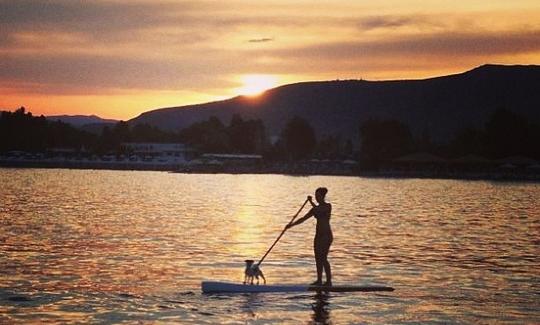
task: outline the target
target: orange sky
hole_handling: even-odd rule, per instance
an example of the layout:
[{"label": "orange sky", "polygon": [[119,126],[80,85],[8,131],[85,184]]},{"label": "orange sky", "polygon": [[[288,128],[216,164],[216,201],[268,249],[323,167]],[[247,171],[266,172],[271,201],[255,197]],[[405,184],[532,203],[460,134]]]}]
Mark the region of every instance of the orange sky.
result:
[{"label": "orange sky", "polygon": [[0,109],[14,109],[23,105],[35,114],[95,114],[106,118],[129,119],[149,109],[210,101],[256,91],[260,88],[300,81],[359,78],[375,80],[401,78],[418,78],[461,72],[485,63],[524,64],[540,64],[540,1],[510,1],[383,0],[375,1],[348,0],[196,1],[113,0],[91,1],[58,0],[54,1],[0,0]]}]

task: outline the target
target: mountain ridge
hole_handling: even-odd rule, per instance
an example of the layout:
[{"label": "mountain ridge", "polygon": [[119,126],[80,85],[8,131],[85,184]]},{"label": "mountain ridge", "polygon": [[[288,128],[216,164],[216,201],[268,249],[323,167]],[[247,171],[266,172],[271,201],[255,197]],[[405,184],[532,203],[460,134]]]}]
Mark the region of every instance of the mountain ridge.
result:
[{"label": "mountain ridge", "polygon": [[109,124],[118,122],[118,120],[102,118],[94,114],[88,115],[76,114],[78,115],[53,115],[45,116],[47,120],[54,121],[60,121],[71,125],[77,127],[81,127],[85,125],[92,124],[102,124],[100,123]]},{"label": "mountain ridge", "polygon": [[479,127],[486,121],[490,113],[501,106],[539,122],[540,120],[540,95],[537,90],[540,85],[540,65],[506,65],[486,64],[464,72],[421,79],[385,80],[380,81],[356,80],[309,81],[283,85],[269,90],[257,97],[238,96],[219,101],[185,106],[169,107],[148,111],[128,121],[133,124],[146,123],[165,129],[174,130],[183,128],[214,115],[227,124],[233,114],[239,114],[244,118],[260,118],[265,123],[269,137],[277,135],[288,119],[295,115],[305,118],[314,126],[318,136],[339,134],[343,138],[357,141],[359,124],[370,118],[390,118],[397,119],[409,125],[415,134],[427,130],[435,140],[446,141],[463,127]]}]

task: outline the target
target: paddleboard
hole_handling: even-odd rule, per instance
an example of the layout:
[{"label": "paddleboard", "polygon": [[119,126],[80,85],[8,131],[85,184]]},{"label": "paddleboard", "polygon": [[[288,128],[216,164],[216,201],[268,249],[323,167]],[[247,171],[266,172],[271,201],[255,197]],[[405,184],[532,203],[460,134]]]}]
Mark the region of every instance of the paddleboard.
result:
[{"label": "paddleboard", "polygon": [[251,293],[274,292],[303,292],[312,291],[335,292],[365,292],[388,291],[394,291],[394,288],[386,286],[376,285],[353,285],[315,286],[299,284],[297,285],[284,284],[268,285],[253,285],[214,281],[202,281],[201,286],[203,293]]}]

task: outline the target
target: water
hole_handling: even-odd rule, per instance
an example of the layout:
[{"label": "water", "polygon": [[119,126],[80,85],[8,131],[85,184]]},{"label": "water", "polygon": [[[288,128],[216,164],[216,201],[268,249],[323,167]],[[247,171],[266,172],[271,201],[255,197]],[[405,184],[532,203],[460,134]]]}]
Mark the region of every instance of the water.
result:
[{"label": "water", "polygon": [[[538,207],[540,184],[499,182],[410,179],[376,179],[345,177],[297,177],[273,175],[195,175],[160,172],[41,169],[0,169],[0,323],[80,322],[113,323],[142,321],[152,323],[354,323],[540,323],[540,211]],[[396,292],[374,293],[203,295],[200,291],[201,279],[241,281],[243,274],[243,259],[259,259],[304,200],[318,186],[329,187],[328,200],[334,205],[332,223],[335,237],[330,256],[336,284],[383,284],[395,287]],[[286,233],[262,266],[269,283],[306,283],[316,278],[311,246],[315,221],[308,221]]]}]

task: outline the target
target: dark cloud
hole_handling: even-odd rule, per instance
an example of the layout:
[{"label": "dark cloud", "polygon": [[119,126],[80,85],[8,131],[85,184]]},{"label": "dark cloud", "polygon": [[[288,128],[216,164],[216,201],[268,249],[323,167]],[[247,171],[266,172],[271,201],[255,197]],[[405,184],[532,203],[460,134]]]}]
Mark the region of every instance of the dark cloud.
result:
[{"label": "dark cloud", "polygon": [[[204,55],[197,52],[186,55],[179,55],[178,59],[145,59],[134,57],[99,57],[87,55],[57,56],[26,56],[0,55],[0,80],[26,84],[41,84],[41,87],[28,88],[28,92],[82,92],[112,89],[192,90],[214,88],[231,88],[235,85],[225,79],[231,75],[264,71],[268,73],[299,73],[316,74],[335,73],[335,77],[354,71],[380,71],[398,69],[411,71],[456,65],[460,62],[470,62],[485,63],[499,56],[521,54],[540,51],[540,31],[492,33],[441,33],[430,35],[401,37],[395,39],[321,44],[290,49],[248,49],[244,51],[206,50]],[[260,57],[274,59],[258,61]],[[233,64],[224,64],[224,62],[236,62]]]},{"label": "dark cloud", "polygon": [[361,30],[369,30],[383,28],[398,28],[407,26],[424,27],[435,27],[441,25],[440,21],[436,23],[432,18],[431,20],[428,16],[419,15],[397,16],[395,15],[388,15],[384,16],[374,16],[364,17],[360,18],[358,25]]},{"label": "dark cloud", "polygon": [[[139,32],[159,29],[165,27],[189,28],[208,21],[204,15],[209,8],[206,2],[190,1],[157,3],[151,2],[129,1],[124,2],[108,1],[63,0],[49,1],[21,0],[14,1],[5,0],[0,0],[0,39],[6,39],[10,34],[25,32],[53,32],[72,33],[84,36],[94,41],[110,40],[115,41],[136,39]],[[219,4],[215,4],[213,9],[220,9]]]},{"label": "dark cloud", "polygon": [[49,85],[34,89],[28,88],[29,93],[50,91],[74,93],[78,91],[84,93],[98,89],[138,89],[161,90],[190,90],[206,88],[225,88],[233,86],[231,82],[223,79],[223,74],[232,73],[234,67],[230,65],[224,65],[220,62],[202,58],[185,62],[173,60],[161,60],[157,61],[133,58],[99,57],[83,55],[73,56],[49,57],[45,56],[19,57],[0,55],[0,80],[8,80],[14,84],[29,85]]},{"label": "dark cloud", "polygon": [[[301,14],[297,11],[267,10],[260,14],[249,14],[233,11],[244,7],[244,2],[186,1],[155,1],[19,0],[0,0],[0,88],[18,88],[30,92],[49,93],[106,92],[112,89],[201,90],[212,88],[231,88],[236,86],[225,80],[235,75],[257,72],[272,73],[321,75],[331,73],[337,78],[353,71],[382,71],[394,68],[403,71],[419,71],[428,66],[455,65],[459,62],[482,58],[483,63],[504,56],[540,52],[540,30],[494,32],[484,29],[466,29],[470,22],[466,16],[448,17],[437,14],[388,15],[368,16],[350,12],[343,15]],[[340,30],[347,36],[355,32],[356,39],[340,42],[333,41],[330,33],[321,35],[317,45],[313,43],[318,32],[327,28],[340,40]],[[255,43],[275,42],[274,36],[249,39],[245,35],[260,35],[260,31],[277,37],[281,42],[267,46],[255,46]],[[286,38],[298,39],[296,47],[276,48]],[[240,44],[226,44],[231,35],[240,37]],[[305,38],[310,42],[307,46],[301,42]]]},{"label": "dark cloud", "polygon": [[336,42],[285,49],[259,49],[249,52],[250,56],[274,58],[273,60],[258,62],[245,58],[244,67],[250,67],[274,74],[298,74],[328,76],[327,78],[364,78],[368,79],[372,76],[391,75],[395,77],[415,76],[415,72],[425,75],[427,71],[433,71],[432,75],[439,75],[441,71],[457,71],[490,62],[500,62],[501,58],[508,58],[513,56],[540,52],[540,31],[531,31],[496,33],[441,33],[403,36],[392,39],[380,39],[367,41],[345,42]]},{"label": "dark cloud", "polygon": [[330,62],[334,60],[354,60],[361,57],[384,58],[392,57],[396,60],[411,60],[422,57],[438,57],[442,59],[446,59],[458,56],[483,56],[487,57],[499,55],[514,54],[520,54],[540,51],[540,30],[536,31],[508,32],[495,33],[491,32],[481,33],[438,33],[423,35],[400,36],[400,38],[365,41],[330,43],[289,49],[276,50],[275,56],[303,59],[318,59]]},{"label": "dark cloud", "polygon": [[72,33],[93,42],[120,42],[141,40],[141,32],[170,33],[172,29],[179,33],[191,33],[199,35],[199,40],[214,38],[226,32],[235,32],[247,26],[268,27],[286,27],[305,28],[324,25],[353,25],[357,23],[357,18],[315,17],[288,14],[274,14],[270,13],[253,15],[232,14],[228,11],[234,4],[211,1],[180,1],[176,2],[140,1],[123,1],[57,0],[53,1],[23,0],[0,0],[0,42],[14,41],[11,37],[14,33],[29,32],[53,32]]},{"label": "dark cloud", "polygon": [[259,38],[257,39],[251,39],[247,41],[250,43],[262,43],[274,41],[274,38]]},{"label": "dark cloud", "polygon": [[129,29],[146,24],[155,22],[162,17],[167,10],[166,6],[162,7],[145,4],[123,4],[111,2],[85,1],[41,1],[25,0],[11,1],[0,1],[0,24],[24,30],[56,26],[70,30],[113,29]]}]

